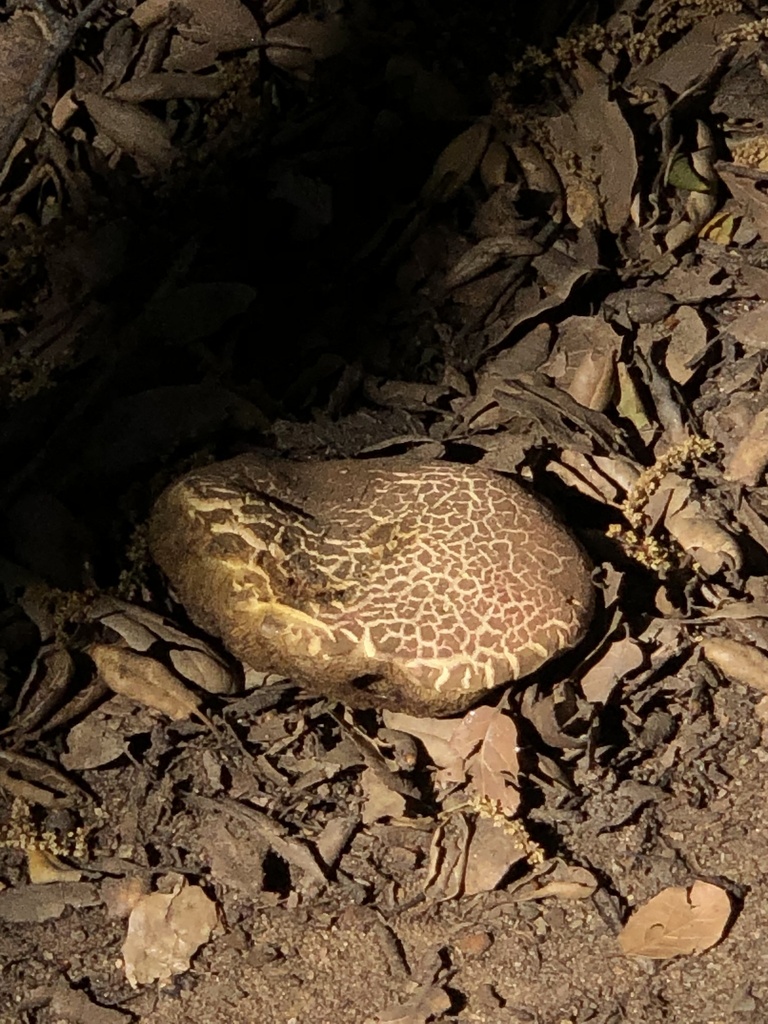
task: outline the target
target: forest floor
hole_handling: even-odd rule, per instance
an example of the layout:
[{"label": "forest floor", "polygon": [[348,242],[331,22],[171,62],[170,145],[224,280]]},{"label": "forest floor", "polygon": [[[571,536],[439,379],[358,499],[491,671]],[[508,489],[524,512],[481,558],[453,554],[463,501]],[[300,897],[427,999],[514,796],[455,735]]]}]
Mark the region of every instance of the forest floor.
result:
[{"label": "forest floor", "polygon": [[[0,506],[0,1023],[167,1024],[426,1024],[763,1024],[768,1018],[768,382],[768,90],[763,56],[768,27],[735,0],[663,0],[627,5],[601,25],[564,25],[559,4],[540,11],[455,3],[370,5],[331,0],[126,0],[122,3],[29,0],[0,12],[0,463],[5,481]],[[402,455],[475,463],[518,478],[556,506],[592,557],[600,607],[580,648],[528,679],[490,694],[477,713],[445,720],[353,710],[242,665],[190,623],[147,556],[146,515],[163,487],[184,471],[254,448],[294,459]]]}]

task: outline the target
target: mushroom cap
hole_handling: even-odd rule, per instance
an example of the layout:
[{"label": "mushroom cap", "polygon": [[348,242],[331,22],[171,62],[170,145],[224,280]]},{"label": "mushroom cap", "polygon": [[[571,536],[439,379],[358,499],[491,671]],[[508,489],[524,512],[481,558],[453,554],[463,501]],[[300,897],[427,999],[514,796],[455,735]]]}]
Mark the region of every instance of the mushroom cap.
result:
[{"label": "mushroom cap", "polygon": [[195,624],[220,637],[233,653],[258,670],[280,672],[307,687],[355,706],[386,707],[418,714],[448,714],[462,712],[492,687],[526,675],[582,639],[595,607],[590,565],[580,546],[547,505],[509,479],[476,466],[442,462],[418,463],[393,459],[292,462],[249,454],[187,474],[161,494],[150,519],[150,549]]}]

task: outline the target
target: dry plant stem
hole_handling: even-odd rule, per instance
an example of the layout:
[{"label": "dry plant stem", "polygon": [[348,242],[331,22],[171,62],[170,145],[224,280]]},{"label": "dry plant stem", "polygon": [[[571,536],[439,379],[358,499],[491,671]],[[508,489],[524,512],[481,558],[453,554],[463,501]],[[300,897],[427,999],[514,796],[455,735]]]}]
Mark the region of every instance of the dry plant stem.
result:
[{"label": "dry plant stem", "polygon": [[0,170],[5,168],[6,163],[27,122],[44,95],[50,80],[61,58],[71,44],[76,34],[106,4],[106,0],[93,0],[75,17],[69,20],[55,15],[48,5],[37,2],[30,6],[50,19],[51,40],[49,52],[44,59],[24,101],[10,118],[0,138]]}]

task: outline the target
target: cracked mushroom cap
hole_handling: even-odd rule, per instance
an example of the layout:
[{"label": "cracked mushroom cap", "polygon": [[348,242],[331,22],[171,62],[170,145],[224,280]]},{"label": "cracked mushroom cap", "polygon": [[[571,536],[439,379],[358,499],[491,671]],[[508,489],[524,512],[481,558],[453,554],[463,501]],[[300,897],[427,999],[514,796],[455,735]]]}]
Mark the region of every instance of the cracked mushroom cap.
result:
[{"label": "cracked mushroom cap", "polygon": [[463,711],[493,687],[528,674],[581,640],[592,616],[594,599],[590,566],[579,544],[546,506],[514,482],[478,467],[445,462],[417,463],[388,459],[295,462],[247,455],[189,473],[163,492],[150,520],[150,549],[195,623],[220,637],[232,652],[256,669],[281,673],[311,689],[356,706],[384,707],[419,714],[449,714]]}]

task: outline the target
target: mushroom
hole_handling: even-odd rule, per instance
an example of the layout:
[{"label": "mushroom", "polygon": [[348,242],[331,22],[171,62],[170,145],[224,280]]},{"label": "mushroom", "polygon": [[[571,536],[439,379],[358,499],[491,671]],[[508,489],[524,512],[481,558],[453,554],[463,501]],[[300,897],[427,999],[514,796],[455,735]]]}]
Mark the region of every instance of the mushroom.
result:
[{"label": "mushroom", "polygon": [[157,502],[150,521],[150,549],[194,623],[219,637],[235,655],[258,670],[278,672],[311,689],[354,706],[384,707],[419,714],[448,714],[462,712],[493,687],[527,675],[581,640],[593,613],[594,599],[590,565],[579,544],[545,504],[509,479],[476,466],[444,462],[417,463],[392,459],[295,462],[249,454],[190,473],[169,487]]}]

